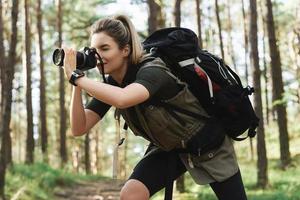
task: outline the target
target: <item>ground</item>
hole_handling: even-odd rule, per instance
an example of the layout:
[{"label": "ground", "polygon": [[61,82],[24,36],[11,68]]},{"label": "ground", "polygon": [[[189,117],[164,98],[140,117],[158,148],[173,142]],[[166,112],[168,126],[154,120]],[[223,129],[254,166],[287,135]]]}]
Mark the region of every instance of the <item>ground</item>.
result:
[{"label": "ground", "polygon": [[119,198],[119,194],[120,190],[124,183],[123,181],[115,180],[104,180],[106,181],[100,180],[102,181],[86,182],[81,182],[76,184],[71,187],[64,187],[56,188],[54,192],[55,196],[56,196],[55,200],[118,200]]}]

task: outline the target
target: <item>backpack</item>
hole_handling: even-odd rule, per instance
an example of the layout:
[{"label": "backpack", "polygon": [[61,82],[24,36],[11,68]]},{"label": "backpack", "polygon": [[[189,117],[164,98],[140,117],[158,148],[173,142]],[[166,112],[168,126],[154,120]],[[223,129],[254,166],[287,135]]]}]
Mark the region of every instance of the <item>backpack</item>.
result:
[{"label": "backpack", "polygon": [[219,57],[199,48],[197,35],[191,30],[184,28],[173,27],[158,30],[149,36],[142,44],[145,51],[155,57],[160,57],[166,64],[170,71],[182,81],[187,83],[190,90],[207,112],[208,114],[217,118],[222,124],[227,135],[233,139],[238,141],[243,140],[248,137],[238,137],[248,130],[247,136],[252,137],[256,135],[256,130],[259,120],[255,113],[248,96],[254,92],[254,88],[249,86],[243,87],[239,76]]}]

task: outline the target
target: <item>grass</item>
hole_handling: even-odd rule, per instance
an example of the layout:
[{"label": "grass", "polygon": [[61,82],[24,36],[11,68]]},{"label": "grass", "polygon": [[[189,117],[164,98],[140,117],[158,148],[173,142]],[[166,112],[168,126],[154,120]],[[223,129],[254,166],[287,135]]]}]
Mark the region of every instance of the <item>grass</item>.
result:
[{"label": "grass", "polygon": [[[300,200],[300,168],[295,166],[300,166],[300,156],[293,157],[293,162],[292,166],[285,170],[279,169],[279,160],[273,159],[269,160],[269,164],[268,168],[269,172],[269,183],[266,189],[263,190],[256,187],[256,178],[257,174],[256,167],[256,162],[243,160],[240,162],[240,166],[242,175],[246,190],[247,195],[249,200]],[[200,186],[195,184],[188,174],[186,175],[185,184],[186,184],[187,192],[182,194],[175,192],[174,200],[217,200],[214,193],[209,186]],[[163,199],[164,191],[160,191],[152,200],[158,200]]]},{"label": "grass", "polygon": [[21,192],[22,200],[45,200],[54,199],[53,195],[53,191],[55,187],[64,186],[70,186],[78,181],[85,180],[95,180],[104,179],[104,177],[98,176],[89,176],[80,174],[68,173],[63,170],[59,169],[52,169],[49,165],[42,163],[38,163],[31,165],[25,165],[17,164],[9,169],[6,178],[6,193],[9,199],[10,199],[19,192]]},{"label": "grass", "polygon": [[[31,165],[15,165],[11,167],[7,174],[6,185],[6,193],[9,200],[20,191],[23,200],[45,200],[54,199],[53,194],[54,187],[66,186],[70,186],[78,181],[85,180],[93,180],[106,179],[105,177],[97,176],[89,176],[81,174],[68,173],[61,169],[54,169],[43,163],[38,163]],[[240,166],[243,179],[248,197],[249,200],[300,200],[300,183],[299,178],[300,172],[300,168],[295,166],[300,166],[300,156],[298,155],[293,157],[293,164],[284,171],[279,168],[279,159],[270,159],[268,163],[269,184],[267,188],[263,190],[256,187],[256,162],[244,159],[240,159]],[[180,194],[177,192],[174,193],[174,200],[216,200],[216,198],[209,186],[200,186],[195,184],[188,174],[186,175],[185,184],[187,189],[187,193]],[[163,190],[156,195],[151,199],[156,200],[163,199]]]},{"label": "grass", "polygon": [[[300,123],[295,123],[291,126],[290,143],[290,148],[293,162],[291,166],[284,171],[280,169],[278,137],[276,126],[272,124],[266,131],[266,141],[267,147],[269,185],[263,190],[256,187],[256,180],[257,172],[256,161],[250,161],[249,156],[250,149],[248,140],[244,142],[235,143],[237,154],[244,183],[249,200],[300,200],[300,167],[298,167],[300,164]],[[20,191],[23,200],[45,200],[54,199],[53,194],[54,187],[66,186],[70,186],[78,181],[85,180],[95,180],[104,179],[104,177],[98,176],[88,176],[76,173],[69,173],[62,169],[52,169],[49,165],[42,163],[38,163],[31,165],[25,165],[17,164],[9,169],[6,178],[6,193],[9,200]],[[186,175],[185,184],[187,192],[182,194],[174,191],[174,200],[215,200],[217,199],[209,186],[200,186],[195,184],[189,175]],[[163,199],[163,190],[152,198],[152,200],[159,200]],[[255,140],[253,140],[255,148],[256,147]]]}]

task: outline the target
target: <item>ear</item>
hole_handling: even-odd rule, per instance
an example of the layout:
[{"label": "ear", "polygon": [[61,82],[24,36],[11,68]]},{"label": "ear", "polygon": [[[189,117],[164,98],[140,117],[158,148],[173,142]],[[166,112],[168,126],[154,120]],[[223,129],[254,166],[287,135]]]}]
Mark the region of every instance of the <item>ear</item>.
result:
[{"label": "ear", "polygon": [[128,44],[122,49],[122,53],[124,57],[128,57],[130,53],[130,47]]}]

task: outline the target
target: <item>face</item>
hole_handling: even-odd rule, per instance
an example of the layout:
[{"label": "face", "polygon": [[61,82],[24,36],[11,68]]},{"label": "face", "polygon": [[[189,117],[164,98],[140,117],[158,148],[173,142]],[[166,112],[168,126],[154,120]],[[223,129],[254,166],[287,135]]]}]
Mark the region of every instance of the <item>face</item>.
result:
[{"label": "face", "polygon": [[[100,55],[103,61],[104,65],[104,73],[107,74],[113,75],[113,74],[117,75],[118,73],[122,73],[127,66],[128,55],[129,53],[129,48],[127,47],[120,49],[118,45],[113,38],[108,35],[104,32],[99,32],[101,33],[96,33],[92,35],[91,40],[91,47],[94,47]],[[102,70],[101,69],[100,65],[97,65],[98,69]]]}]

